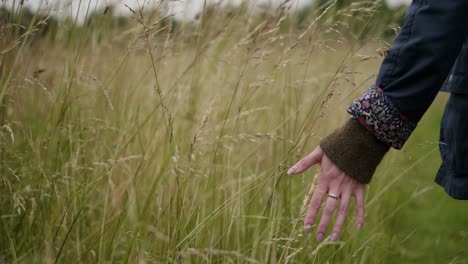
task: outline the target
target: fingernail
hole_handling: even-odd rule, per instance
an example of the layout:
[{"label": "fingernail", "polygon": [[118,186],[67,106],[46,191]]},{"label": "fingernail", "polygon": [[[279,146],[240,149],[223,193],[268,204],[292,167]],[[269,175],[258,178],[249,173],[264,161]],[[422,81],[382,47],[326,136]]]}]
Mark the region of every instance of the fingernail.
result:
[{"label": "fingernail", "polygon": [[330,239],[333,243],[334,242],[338,241],[338,234],[337,233],[333,233]]},{"label": "fingernail", "polygon": [[310,233],[312,226],[310,225],[305,225],[304,228],[304,232],[308,234],[309,233]]},{"label": "fingernail", "polygon": [[293,173],[297,170],[297,167],[295,166],[291,167],[287,172],[288,176],[289,175]]},{"label": "fingernail", "polygon": [[356,230],[361,230],[362,226],[362,224],[357,224],[356,228],[358,229]]},{"label": "fingernail", "polygon": [[323,238],[324,238],[324,234],[322,233],[318,233],[316,236],[317,242],[320,242],[318,243],[322,242]]}]

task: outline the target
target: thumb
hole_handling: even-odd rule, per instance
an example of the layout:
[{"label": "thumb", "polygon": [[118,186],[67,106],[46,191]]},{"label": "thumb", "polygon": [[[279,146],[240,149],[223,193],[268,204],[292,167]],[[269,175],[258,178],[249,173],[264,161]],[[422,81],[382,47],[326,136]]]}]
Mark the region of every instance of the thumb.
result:
[{"label": "thumb", "polygon": [[306,156],[298,162],[287,171],[287,174],[296,174],[304,172],[306,170],[312,166],[321,162],[323,154],[323,150],[322,150],[319,145],[315,150]]}]

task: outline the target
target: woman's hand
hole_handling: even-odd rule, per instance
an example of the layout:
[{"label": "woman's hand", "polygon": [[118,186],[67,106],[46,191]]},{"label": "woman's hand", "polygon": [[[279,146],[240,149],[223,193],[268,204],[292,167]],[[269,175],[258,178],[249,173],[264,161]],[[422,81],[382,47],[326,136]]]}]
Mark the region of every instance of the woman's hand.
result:
[{"label": "woman's hand", "polygon": [[[323,198],[326,197],[326,202],[322,212],[321,218],[317,228],[316,237],[317,241],[321,242],[324,238],[328,226],[338,204],[338,212],[333,229],[331,233],[330,241],[337,241],[342,231],[347,214],[348,209],[352,196],[356,201],[356,228],[360,230],[364,222],[364,193],[366,185],[355,180],[339,169],[324,153],[319,146],[314,151],[302,159],[288,170],[288,174],[296,174],[301,173],[316,164],[320,163],[321,169],[316,188],[313,195],[306,215],[304,221],[304,228],[306,233],[309,233],[311,229],[322,203]],[[337,198],[332,197],[337,195]]]}]

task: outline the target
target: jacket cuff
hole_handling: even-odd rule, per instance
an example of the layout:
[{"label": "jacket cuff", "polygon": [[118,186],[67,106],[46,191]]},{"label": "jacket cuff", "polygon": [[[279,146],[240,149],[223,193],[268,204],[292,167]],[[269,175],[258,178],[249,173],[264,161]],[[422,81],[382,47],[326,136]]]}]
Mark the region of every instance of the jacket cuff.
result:
[{"label": "jacket cuff", "polygon": [[417,124],[411,121],[395,107],[388,97],[384,93],[382,89],[373,85],[359,97],[353,101],[352,105],[347,110],[352,116],[352,118],[358,120],[360,124],[364,126],[367,130],[379,140],[396,149],[401,149],[415,128]]},{"label": "jacket cuff", "polygon": [[351,119],[346,122],[344,126],[336,130],[320,142],[320,146],[328,158],[339,168],[348,175],[353,178],[362,183],[369,183],[374,173],[376,168],[386,153],[389,149],[389,146],[381,142],[374,136],[368,132],[364,126],[354,119]]}]

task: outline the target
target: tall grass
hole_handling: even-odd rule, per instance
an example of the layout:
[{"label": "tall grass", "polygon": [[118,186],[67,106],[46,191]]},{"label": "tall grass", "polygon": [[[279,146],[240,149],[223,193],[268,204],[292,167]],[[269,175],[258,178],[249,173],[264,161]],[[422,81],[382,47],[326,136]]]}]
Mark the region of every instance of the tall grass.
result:
[{"label": "tall grass", "polygon": [[[288,167],[318,144],[319,140],[347,118],[344,110],[352,99],[371,84],[381,59],[378,49],[387,47],[387,43],[365,33],[373,24],[378,3],[358,2],[332,13],[335,2],[322,7],[298,26],[297,17],[287,15],[285,6],[255,15],[242,8],[238,10],[206,8],[195,25],[178,23],[158,12],[142,13],[135,10],[130,20],[117,23],[107,15],[97,16],[82,26],[70,21],[60,22],[53,28],[49,18],[34,17],[24,26],[25,13],[21,10],[2,23],[0,85],[1,89],[0,158],[0,262],[45,263],[318,263],[395,263],[401,260],[462,263],[467,260],[466,241],[468,215],[465,204],[453,202],[432,185],[432,175],[437,168],[437,125],[444,98],[439,99],[418,130],[403,152],[388,155],[367,192],[367,224],[362,232],[354,231],[352,213],[341,242],[317,244],[314,239],[303,234],[301,210],[313,190],[314,169],[296,177],[284,175]],[[356,32],[340,16],[358,16],[366,22]]]}]

